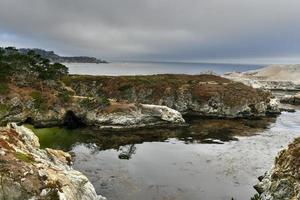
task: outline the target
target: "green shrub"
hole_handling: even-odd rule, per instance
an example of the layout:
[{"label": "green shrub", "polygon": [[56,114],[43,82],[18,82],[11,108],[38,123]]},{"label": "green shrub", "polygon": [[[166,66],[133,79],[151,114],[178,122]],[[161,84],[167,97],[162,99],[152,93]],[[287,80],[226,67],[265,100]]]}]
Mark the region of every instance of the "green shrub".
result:
[{"label": "green shrub", "polygon": [[127,90],[133,87],[131,86],[133,85],[128,84],[121,86],[117,89],[122,92]]},{"label": "green shrub", "polygon": [[105,106],[109,105],[110,103],[109,99],[106,97],[102,97],[104,96],[100,97],[96,97],[98,98],[96,99],[98,104]]},{"label": "green shrub", "polygon": [[106,97],[98,97],[96,98],[86,98],[80,101],[80,105],[86,108],[93,108],[104,107],[110,104],[110,102],[108,98]]},{"label": "green shrub", "polygon": [[30,96],[31,96],[32,100],[33,98],[34,104],[36,109],[41,109],[45,108],[45,101],[41,93],[42,92],[37,91],[33,91]]},{"label": "green shrub", "polygon": [[34,161],[33,157],[24,153],[18,152],[16,152],[15,157],[20,160],[28,163],[32,163]]},{"label": "green shrub", "polygon": [[88,98],[86,98],[80,101],[80,105],[86,108],[91,108],[95,106],[95,102],[94,99]]},{"label": "green shrub", "polygon": [[67,75],[62,77],[62,82],[67,86],[71,86],[72,80],[70,76]]},{"label": "green shrub", "polygon": [[58,98],[63,102],[66,103],[70,101],[71,100],[71,96],[70,92],[66,91],[63,91],[58,94]]},{"label": "green shrub", "polygon": [[9,89],[7,84],[3,82],[0,82],[0,94],[4,94],[8,92]]},{"label": "green shrub", "polygon": [[7,113],[9,110],[10,109],[8,105],[4,104],[0,104],[0,115]]}]

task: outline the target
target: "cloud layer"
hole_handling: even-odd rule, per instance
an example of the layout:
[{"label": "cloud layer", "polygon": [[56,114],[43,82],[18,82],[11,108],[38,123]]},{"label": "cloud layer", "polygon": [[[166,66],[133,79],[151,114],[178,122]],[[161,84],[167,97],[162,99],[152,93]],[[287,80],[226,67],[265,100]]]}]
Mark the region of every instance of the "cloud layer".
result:
[{"label": "cloud layer", "polygon": [[0,0],[0,45],[14,45],[20,47],[38,47],[55,50],[59,53],[67,55],[77,55],[82,54],[111,59],[168,60],[188,60],[195,61],[208,60],[274,58],[283,57],[300,57],[300,17],[299,12],[300,0],[185,0],[68,0]]}]

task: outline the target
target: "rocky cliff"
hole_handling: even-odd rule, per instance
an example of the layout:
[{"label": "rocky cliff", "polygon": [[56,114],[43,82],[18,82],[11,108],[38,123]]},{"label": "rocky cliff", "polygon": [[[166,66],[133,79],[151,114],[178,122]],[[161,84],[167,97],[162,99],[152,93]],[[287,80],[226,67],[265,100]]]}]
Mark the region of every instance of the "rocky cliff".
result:
[{"label": "rocky cliff", "polygon": [[255,187],[260,194],[260,200],[296,200],[300,199],[300,137],[288,146],[288,148],[280,152],[275,161],[275,164],[272,170],[265,175],[261,180],[261,182],[257,185]]},{"label": "rocky cliff", "polygon": [[269,113],[274,113],[278,112],[276,105],[271,93],[261,90],[252,88],[241,83],[234,82],[218,76],[212,75],[164,75],[142,76],[104,77],[106,76],[75,76],[69,76],[65,82],[77,95],[88,96],[97,96],[101,94],[118,101],[136,102],[150,104],[163,105],[181,112],[181,114],[196,115],[207,117],[226,117],[230,118],[243,117],[252,117],[263,116]]},{"label": "rocky cliff", "polygon": [[39,148],[39,144],[38,139],[33,132],[22,126],[18,126],[15,124],[10,124],[5,128],[0,128],[0,185],[0,199],[15,200],[35,199],[52,200],[104,200],[105,198],[97,195],[94,188],[87,178],[81,173],[72,169],[72,160],[69,154],[59,150],[47,149],[43,150]]}]

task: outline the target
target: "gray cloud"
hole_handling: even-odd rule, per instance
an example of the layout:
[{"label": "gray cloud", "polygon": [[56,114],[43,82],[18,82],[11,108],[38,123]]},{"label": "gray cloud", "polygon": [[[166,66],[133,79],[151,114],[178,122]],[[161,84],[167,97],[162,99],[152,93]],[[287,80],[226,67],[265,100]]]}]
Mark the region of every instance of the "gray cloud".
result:
[{"label": "gray cloud", "polygon": [[52,49],[62,54],[68,55],[85,54],[111,59],[175,60],[203,60],[226,59],[246,59],[271,57],[295,57],[300,56],[300,17],[299,13],[300,1],[295,0],[178,0],[35,0],[0,0],[0,39],[1,45],[10,45],[36,47]]}]

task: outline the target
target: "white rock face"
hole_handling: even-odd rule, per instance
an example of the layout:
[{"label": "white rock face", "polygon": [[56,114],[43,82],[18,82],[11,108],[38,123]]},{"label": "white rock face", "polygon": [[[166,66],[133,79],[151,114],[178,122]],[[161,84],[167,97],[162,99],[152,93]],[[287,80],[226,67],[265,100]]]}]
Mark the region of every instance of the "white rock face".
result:
[{"label": "white rock face", "polygon": [[185,123],[185,121],[182,116],[180,112],[177,111],[166,106],[154,105],[146,104],[142,104],[141,106],[143,114],[148,115],[155,117],[160,117],[161,119],[162,120],[173,123]]},{"label": "white rock face", "polygon": [[94,188],[85,175],[71,168],[71,157],[69,154],[59,150],[47,149],[43,150],[39,148],[39,144],[38,139],[32,131],[22,126],[18,126],[14,123],[10,123],[7,128],[0,128],[0,139],[4,145],[0,145],[0,149],[4,152],[0,159],[5,160],[5,164],[0,167],[9,169],[10,173],[1,173],[2,186],[0,190],[0,199],[14,199],[18,200],[29,199],[48,199],[71,200],[104,200],[105,198],[96,194],[96,193]]},{"label": "white rock face", "polygon": [[93,112],[89,112],[86,117],[87,123],[93,124],[98,126],[101,128],[135,128],[140,127],[153,126],[165,124],[176,125],[185,123],[185,121],[180,113],[180,112],[165,106],[154,105],[144,104],[135,104],[123,105],[113,105],[118,107],[118,111],[110,112],[99,113]]}]

